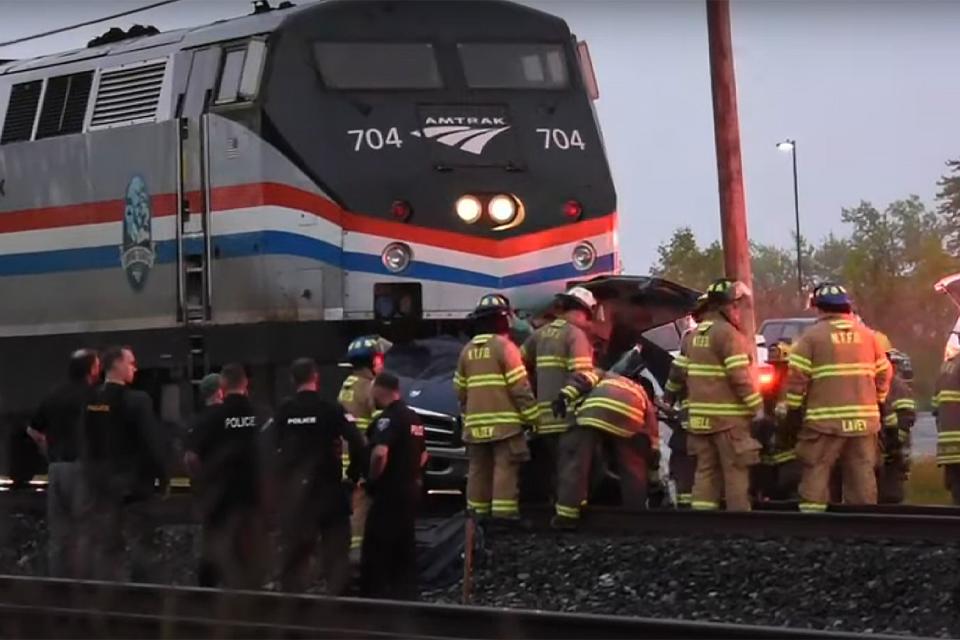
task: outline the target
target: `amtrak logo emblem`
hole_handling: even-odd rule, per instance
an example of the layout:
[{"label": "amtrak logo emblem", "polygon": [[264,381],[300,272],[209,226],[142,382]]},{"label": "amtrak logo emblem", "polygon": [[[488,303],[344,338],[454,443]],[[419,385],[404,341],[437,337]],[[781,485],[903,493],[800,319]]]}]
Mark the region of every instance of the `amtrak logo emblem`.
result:
[{"label": "amtrak logo emblem", "polygon": [[502,133],[510,129],[504,117],[444,117],[426,117],[422,131],[414,131],[410,133],[417,137],[422,136],[450,147],[476,155],[480,155],[489,142]]},{"label": "amtrak logo emblem", "polygon": [[122,229],[123,239],[121,250],[121,262],[129,283],[134,290],[139,291],[144,287],[149,273],[155,262],[155,252],[152,237],[152,216],[150,198],[146,183],[141,176],[133,176],[128,185],[125,198],[125,206]]}]

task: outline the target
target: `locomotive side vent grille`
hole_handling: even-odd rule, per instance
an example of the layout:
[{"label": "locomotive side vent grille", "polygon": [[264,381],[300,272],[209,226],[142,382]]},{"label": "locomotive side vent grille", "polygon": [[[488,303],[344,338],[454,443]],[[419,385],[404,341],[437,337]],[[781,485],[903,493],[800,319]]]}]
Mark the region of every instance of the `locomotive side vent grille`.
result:
[{"label": "locomotive side vent grille", "polygon": [[93,113],[90,124],[91,128],[134,124],[155,121],[166,68],[166,59],[130,67],[126,67],[102,72]]},{"label": "locomotive side vent grille", "polygon": [[31,137],[42,88],[42,80],[34,81],[16,84],[12,86],[8,107],[0,140],[0,144],[4,144],[21,141],[28,141]]},{"label": "locomotive side vent grille", "polygon": [[50,78],[44,96],[36,133],[36,139],[78,133],[82,132],[93,78],[93,71]]}]

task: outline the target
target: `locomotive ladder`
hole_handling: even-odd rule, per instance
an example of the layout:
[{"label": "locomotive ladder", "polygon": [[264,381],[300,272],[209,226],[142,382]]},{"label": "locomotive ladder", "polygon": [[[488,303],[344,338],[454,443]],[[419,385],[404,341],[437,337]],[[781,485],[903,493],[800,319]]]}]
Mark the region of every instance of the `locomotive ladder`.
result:
[{"label": "locomotive ladder", "polygon": [[[211,299],[210,274],[211,252],[210,221],[210,166],[208,116],[204,113],[198,127],[191,127],[188,118],[180,118],[177,125],[177,162],[178,214],[176,223],[178,280],[178,318],[187,330],[188,343],[187,372],[193,387],[195,401],[199,398],[199,383],[209,370],[210,364],[205,345],[204,326],[211,318]],[[192,212],[188,186],[199,184],[200,212]]]}]

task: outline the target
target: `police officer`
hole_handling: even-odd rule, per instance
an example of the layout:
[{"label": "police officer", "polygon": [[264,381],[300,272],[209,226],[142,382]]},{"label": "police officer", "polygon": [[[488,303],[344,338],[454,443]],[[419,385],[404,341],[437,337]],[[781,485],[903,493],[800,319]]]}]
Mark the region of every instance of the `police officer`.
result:
[{"label": "police officer", "polygon": [[264,526],[262,508],[263,463],[260,451],[260,432],[265,420],[248,399],[248,379],[242,364],[226,364],[221,371],[224,398],[222,403],[208,406],[201,415],[186,447],[195,454],[198,461],[203,545],[203,555],[210,564],[208,574],[201,577],[206,586],[225,586],[229,588],[256,588],[261,586],[264,568]]},{"label": "police officer", "polygon": [[912,379],[912,367],[909,357],[904,353],[892,348],[886,353],[891,365],[892,377],[890,389],[883,409],[883,450],[882,463],[877,472],[878,502],[882,504],[901,504],[905,498],[904,485],[909,476],[911,452],[911,430],[916,420],[916,405],[910,383]]},{"label": "police officer", "polygon": [[843,501],[849,505],[877,504],[875,465],[878,448],[877,435],[881,427],[881,406],[887,398],[890,382],[890,365],[876,333],[852,317],[850,297],[841,285],[824,282],[814,290],[811,302],[818,310],[819,320],[804,332],[794,345],[790,354],[787,399],[788,413],[784,424],[787,431],[797,433],[796,453],[803,467],[799,490],[801,511],[824,511],[828,503],[830,474],[835,465],[841,465]]},{"label": "police officer", "polygon": [[[572,401],[578,387],[574,385],[574,377],[579,374],[594,385],[598,380],[594,370],[594,351],[588,335],[597,304],[593,294],[583,287],[574,287],[556,297],[556,302],[562,316],[541,327],[523,343],[521,351],[524,363],[534,383],[538,405],[539,419],[536,430],[537,438],[534,445],[538,450],[535,456],[538,478],[546,487],[547,492],[555,495],[557,470],[561,436],[575,421],[574,413],[566,411],[568,402]],[[572,443],[565,457],[570,458],[576,456],[576,448]]]},{"label": "police officer", "polygon": [[48,572],[53,577],[78,577],[80,573],[77,549],[77,532],[85,500],[82,472],[78,461],[80,429],[86,405],[99,381],[100,373],[100,358],[93,349],[80,349],[71,355],[68,367],[68,381],[56,389],[42,401],[28,428],[28,433],[48,459],[47,512],[48,546]]},{"label": "police officer", "polygon": [[757,390],[754,371],[755,347],[738,329],[740,321],[740,301],[751,293],[742,282],[720,279],[710,285],[707,292],[709,309],[689,340],[689,355],[676,357],[671,368],[669,389],[675,395],[687,394],[689,411],[689,449],[697,459],[692,500],[693,509],[710,510],[719,508],[721,495],[725,497],[727,510],[744,511],[750,510],[749,487],[749,468],[759,461],[760,444],[751,436],[750,428],[751,420],[763,402]]},{"label": "police officer", "polygon": [[475,337],[462,349],[454,377],[454,383],[464,420],[464,440],[468,446],[469,466],[467,485],[467,509],[476,519],[491,516],[498,519],[515,520],[519,518],[518,479],[519,466],[530,458],[523,428],[536,423],[538,417],[537,402],[532,392],[518,347],[508,338],[510,309],[505,299],[496,293],[482,296],[472,316]]},{"label": "police officer", "polygon": [[155,554],[152,547],[154,526],[146,513],[158,478],[163,491],[168,478],[170,447],[153,413],[152,401],[145,392],[129,389],[137,372],[135,356],[130,347],[109,347],[101,357],[106,381],[88,398],[81,430],[81,458],[86,488],[89,492],[89,510],[84,516],[84,545],[88,548],[94,576],[104,579],[122,580],[124,576],[124,553],[127,546],[131,547],[130,576],[136,582],[156,579]]},{"label": "police officer", "polygon": [[[345,411],[354,418],[356,427],[365,434],[376,410],[372,395],[373,379],[383,371],[385,353],[392,346],[388,341],[377,335],[366,335],[355,339],[349,344],[345,360],[341,365],[351,367],[351,372],[342,384],[338,397],[338,401]],[[369,503],[365,490],[358,484],[352,493],[351,540],[351,551],[359,553],[363,538],[364,526]],[[350,465],[349,457],[344,452],[343,463],[344,470]]]},{"label": "police officer", "polygon": [[950,491],[953,504],[960,505],[960,351],[947,358],[942,364],[936,387],[934,402],[937,420],[937,448],[936,463],[944,468],[944,486]]},{"label": "police officer", "polygon": [[638,381],[645,366],[638,346],[627,352],[602,378],[594,389],[590,380],[579,382],[589,391],[576,410],[576,424],[565,436],[565,446],[575,444],[577,455],[560,468],[556,513],[551,524],[556,528],[573,529],[579,524],[580,506],[588,497],[591,461],[596,448],[605,442],[611,444],[616,456],[623,505],[632,509],[646,508],[647,496],[648,464],[656,461],[659,447],[659,426],[655,408],[643,386]]},{"label": "police officer", "polygon": [[375,404],[382,412],[368,430],[368,440],[372,449],[366,488],[371,498],[362,548],[361,571],[361,590],[365,596],[398,599],[417,599],[415,516],[422,488],[422,467],[427,462],[423,427],[417,415],[400,399],[399,380],[394,374],[383,372],[374,380],[373,393]]},{"label": "police officer", "polygon": [[310,558],[320,538],[320,564],[324,570],[328,595],[341,595],[349,582],[350,521],[350,506],[347,491],[342,482],[341,439],[348,442],[351,471],[347,474],[356,481],[365,462],[366,442],[350,416],[339,405],[322,399],[319,393],[319,369],[313,360],[304,357],[291,364],[291,376],[297,391],[278,408],[274,421],[281,482],[281,537],[283,549],[281,584],[287,591],[301,591],[308,587]]},{"label": "police officer", "polygon": [[[199,392],[203,407],[192,419],[188,425],[185,442],[190,443],[194,441],[196,429],[210,419],[210,415],[216,407],[222,404],[224,396],[222,379],[219,373],[209,373],[201,380],[199,386]],[[216,586],[219,582],[219,571],[214,559],[207,557],[207,548],[201,548],[197,571],[198,583],[202,586]],[[200,495],[204,494],[200,460],[197,452],[189,449],[184,452],[183,462],[184,467],[191,478],[191,485],[195,493]]]}]

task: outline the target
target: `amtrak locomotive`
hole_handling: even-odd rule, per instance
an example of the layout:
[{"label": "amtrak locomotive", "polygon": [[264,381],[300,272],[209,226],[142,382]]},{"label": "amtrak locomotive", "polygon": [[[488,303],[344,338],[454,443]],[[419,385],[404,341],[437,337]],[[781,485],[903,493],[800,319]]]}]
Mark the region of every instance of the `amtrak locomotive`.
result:
[{"label": "amtrak locomotive", "polygon": [[532,311],[568,283],[617,270],[616,197],[592,103],[597,88],[585,45],[577,43],[562,19],[516,4],[494,0],[436,1],[332,0],[268,10],[211,25],[135,38],[0,66],[0,362],[0,409],[7,417],[28,412],[57,377],[67,354],[77,346],[127,342],[137,350],[143,385],[153,392],[164,417],[178,420],[191,407],[189,382],[228,360],[248,362],[260,397],[270,401],[283,387],[282,364],[307,353],[332,366],[352,336],[383,327],[413,337],[443,332],[462,320],[483,292],[502,291],[522,310]]}]

